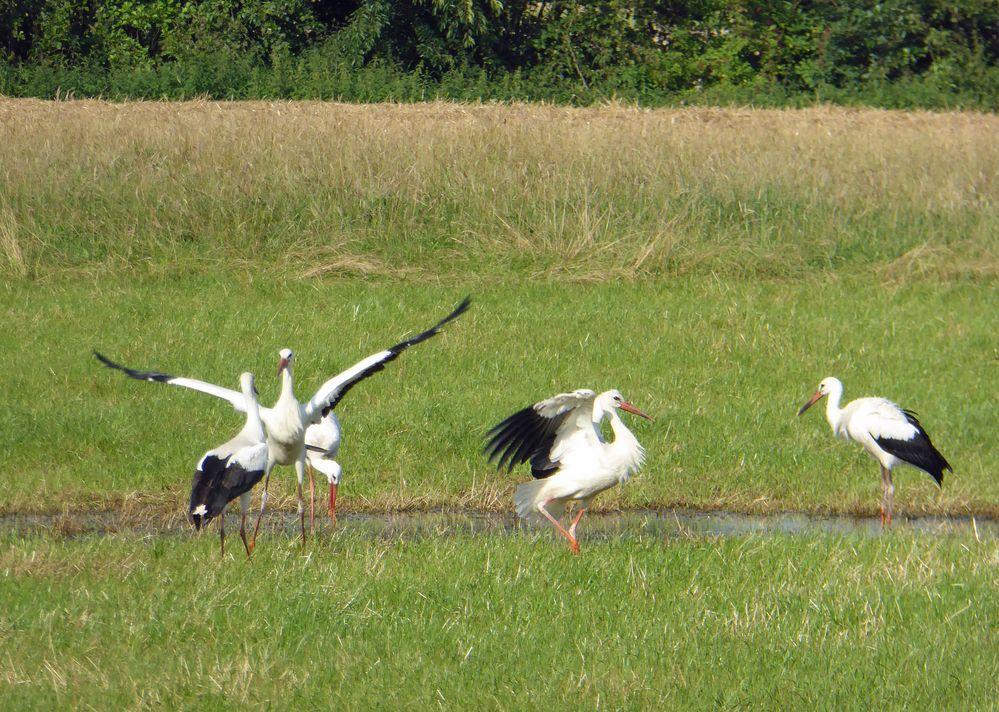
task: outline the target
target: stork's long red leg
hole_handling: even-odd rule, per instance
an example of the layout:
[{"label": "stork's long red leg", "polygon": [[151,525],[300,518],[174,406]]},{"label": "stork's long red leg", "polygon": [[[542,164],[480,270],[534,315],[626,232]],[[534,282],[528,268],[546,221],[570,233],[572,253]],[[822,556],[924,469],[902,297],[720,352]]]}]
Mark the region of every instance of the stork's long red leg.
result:
[{"label": "stork's long red leg", "polygon": [[224,559],[224,541],[225,535],[224,528],[225,510],[224,508],[220,515],[219,519],[220,545],[221,555]]},{"label": "stork's long red leg", "polygon": [[575,539],[575,531],[578,524],[583,515],[586,511],[586,507],[579,509],[568,531],[571,536]]},{"label": "stork's long red leg", "polygon": [[251,549],[247,541],[246,532],[245,530],[246,512],[242,510],[241,514],[240,531],[240,536],[244,544],[246,551],[247,557],[249,560],[250,556]]},{"label": "stork's long red leg", "polygon": [[310,500],[310,526],[309,533],[314,536],[315,501],[313,470],[311,463],[307,462],[307,466],[309,482]]},{"label": "stork's long red leg", "polygon": [[550,503],[552,498],[538,505],[538,509],[556,528],[569,542],[571,549],[574,553],[578,554],[580,550],[578,542],[575,537],[560,524],[547,510],[544,506]]},{"label": "stork's long red leg", "polygon": [[891,522],[890,495],[889,496],[890,478],[890,472],[883,466],[881,466],[881,474],[882,496],[880,510],[882,527],[890,526]]},{"label": "stork's long red leg", "polygon": [[306,543],[306,536],[305,525],[304,508],[302,488],[302,484],[300,480],[297,485],[298,506],[298,510],[300,518],[300,524],[301,540],[303,549]]},{"label": "stork's long red leg", "polygon": [[891,469],[885,469],[886,485],[887,509],[887,526],[891,527],[893,516],[893,494],[894,488],[892,480]]},{"label": "stork's long red leg", "polygon": [[336,525],[336,510],[335,506],[337,495],[338,485],[334,483],[330,483],[329,488],[329,506],[328,510],[329,516],[332,521],[334,528]]},{"label": "stork's long red leg", "polygon": [[258,534],[261,521],[265,508],[266,502],[268,495],[269,478],[270,472],[268,471],[264,479],[264,489],[261,498],[260,510],[256,519],[252,538],[248,548],[248,555],[251,554],[255,547],[255,542]]}]

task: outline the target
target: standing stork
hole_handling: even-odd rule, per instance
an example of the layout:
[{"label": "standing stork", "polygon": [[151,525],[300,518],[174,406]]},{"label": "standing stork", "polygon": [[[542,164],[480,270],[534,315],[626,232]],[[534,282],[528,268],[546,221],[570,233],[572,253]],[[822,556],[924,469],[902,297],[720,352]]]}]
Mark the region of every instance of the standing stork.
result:
[{"label": "standing stork", "polygon": [[196,529],[200,529],[215,517],[219,516],[220,548],[224,557],[224,521],[226,508],[231,501],[240,497],[240,535],[249,558],[250,548],[246,538],[245,523],[250,501],[250,490],[264,477],[268,460],[265,431],[260,415],[253,374],[246,372],[240,376],[241,390],[247,404],[247,420],[242,430],[234,437],[222,445],[205,453],[198,463],[193,477],[188,515]]},{"label": "standing stork", "polygon": [[[652,420],[649,416],[625,400],[617,389],[596,394],[590,389],[579,389],[572,392],[560,394],[520,410],[493,427],[486,436],[488,440],[484,450],[490,462],[496,460],[497,468],[512,471],[514,466],[529,461],[535,480],[519,486],[515,493],[515,505],[518,516],[529,522],[538,522],[543,516],[567,539],[573,552],[579,554],[580,547],[575,534],[578,523],[597,494],[619,483],[624,484],[644,461],[644,449],[619,417],[618,409]],[[559,522],[568,502],[578,500],[578,510],[567,531]],[[605,442],[599,425],[606,416],[615,435],[613,442]]]},{"label": "standing stork", "polygon": [[799,417],[821,398],[828,396],[826,407],[826,418],[835,436],[858,442],[881,465],[882,497],[880,508],[882,526],[890,526],[892,521],[893,494],[892,469],[899,465],[907,465],[926,472],[942,487],[943,473],[953,468],[935,447],[912,411],[904,409],[892,401],[879,397],[858,398],[839,408],[843,392],[843,383],[835,377],[827,377],[821,381],[816,392],[798,411]]},{"label": "standing stork", "polygon": [[[352,387],[362,380],[384,369],[386,364],[397,358],[405,350],[434,336],[449,322],[455,319],[467,310],[470,304],[470,297],[466,297],[449,315],[427,330],[396,345],[367,357],[324,383],[306,403],[300,403],[295,396],[292,370],[294,355],[290,349],[281,349],[278,374],[281,379],[281,390],[277,402],[270,408],[261,408],[260,412],[266,431],[268,458],[260,507],[249,548],[252,552],[266,505],[270,473],[275,465],[294,465],[297,477],[298,510],[303,546],[305,541],[304,502],[302,492],[307,454],[306,443],[306,429],[322,420],[324,411],[334,408]],[[237,411],[246,412],[247,400],[241,393],[199,380],[149,371],[140,371],[122,366],[96,352],[95,357],[108,367],[119,370],[135,379],[160,382],[183,387],[211,395],[229,401]]]}]

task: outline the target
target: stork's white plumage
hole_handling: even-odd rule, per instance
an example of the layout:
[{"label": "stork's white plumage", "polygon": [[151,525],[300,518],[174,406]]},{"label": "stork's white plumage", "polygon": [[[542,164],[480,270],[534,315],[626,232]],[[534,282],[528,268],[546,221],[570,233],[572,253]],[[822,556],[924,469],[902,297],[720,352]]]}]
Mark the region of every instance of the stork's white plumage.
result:
[{"label": "stork's white plumage", "polygon": [[[640,467],[644,458],[644,449],[618,415],[620,409],[650,420],[649,416],[625,400],[616,389],[598,394],[588,389],[580,389],[541,401],[508,417],[489,431],[485,450],[490,461],[496,460],[497,468],[507,467],[509,471],[518,464],[529,461],[535,480],[518,486],[515,495],[516,513],[527,522],[537,522],[544,516],[567,539],[574,553],[580,552],[575,532],[579,521],[597,494],[617,484],[626,482]],[[577,501],[577,513],[567,530],[558,522],[570,501]],[[607,417],[615,437],[612,442],[605,442],[599,424]]]},{"label": "stork's white plumage", "polygon": [[318,423],[309,426],[306,431],[307,464],[309,468],[310,496],[310,527],[314,525],[314,490],[312,468],[319,470],[327,479],[329,488],[328,513],[335,526],[336,520],[335,506],[338,487],[342,474],[342,468],[336,460],[342,437],[342,430],[338,419],[331,408]]},{"label": "stork's white plumage", "polygon": [[188,515],[198,530],[215,516],[219,516],[220,548],[224,556],[224,521],[226,508],[233,499],[239,497],[241,518],[240,525],[240,535],[249,558],[250,550],[245,531],[245,522],[250,500],[250,491],[264,476],[268,460],[266,438],[263,424],[260,416],[253,374],[244,372],[240,377],[241,389],[247,405],[247,418],[243,429],[234,437],[222,445],[205,453],[198,463],[193,477]]},{"label": "stork's white plumage", "polygon": [[[266,505],[270,473],[275,465],[294,465],[297,477],[298,509],[303,545],[305,541],[304,504],[302,493],[307,453],[306,444],[306,431],[308,427],[319,423],[325,414],[335,407],[351,388],[362,380],[384,369],[386,364],[397,358],[403,351],[436,335],[445,325],[465,312],[471,303],[467,296],[453,312],[429,329],[396,345],[367,357],[323,384],[307,402],[301,404],[295,396],[292,369],[295,354],[289,349],[281,349],[278,373],[281,378],[281,391],[275,406],[259,410],[267,434],[268,459],[260,508],[249,549],[252,552]],[[95,351],[95,356],[107,366],[121,371],[130,377],[141,380],[161,382],[194,390],[226,400],[238,411],[246,412],[247,400],[242,393],[194,379],[171,376],[165,373],[137,370],[121,366]]]},{"label": "stork's white plumage", "polygon": [[836,377],[827,377],[821,381],[816,392],[798,411],[799,416],[823,397],[827,397],[826,418],[835,436],[858,442],[880,464],[882,481],[881,525],[891,525],[894,487],[892,480],[892,469],[899,465],[908,465],[928,473],[941,487],[944,471],[953,469],[943,456],[933,445],[914,412],[904,409],[892,401],[879,397],[867,397],[854,400],[840,408],[844,385]]}]

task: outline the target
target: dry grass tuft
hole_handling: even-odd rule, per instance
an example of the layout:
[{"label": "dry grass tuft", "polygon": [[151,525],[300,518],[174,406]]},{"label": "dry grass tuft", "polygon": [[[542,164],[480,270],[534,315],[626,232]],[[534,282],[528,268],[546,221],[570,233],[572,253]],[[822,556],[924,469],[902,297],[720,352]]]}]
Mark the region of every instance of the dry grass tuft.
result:
[{"label": "dry grass tuft", "polygon": [[28,273],[28,268],[19,237],[19,229],[17,217],[10,208],[2,207],[0,211],[0,251],[5,259],[7,270],[15,276],[24,278]]},{"label": "dry grass tuft", "polygon": [[985,243],[981,244],[964,241],[949,245],[933,245],[925,243],[917,246],[906,252],[894,260],[879,267],[878,272],[885,282],[894,284],[904,282],[913,278],[936,278],[944,281],[954,279],[993,280],[999,277],[999,242]]},{"label": "dry grass tuft", "polygon": [[[308,279],[323,277],[352,278],[378,276],[392,276],[397,278],[418,276],[423,270],[404,267],[393,268],[384,261],[368,256],[352,254],[344,254],[320,261],[315,265],[304,270],[301,274],[301,278]],[[308,258],[310,260],[318,260],[317,256]]]}]

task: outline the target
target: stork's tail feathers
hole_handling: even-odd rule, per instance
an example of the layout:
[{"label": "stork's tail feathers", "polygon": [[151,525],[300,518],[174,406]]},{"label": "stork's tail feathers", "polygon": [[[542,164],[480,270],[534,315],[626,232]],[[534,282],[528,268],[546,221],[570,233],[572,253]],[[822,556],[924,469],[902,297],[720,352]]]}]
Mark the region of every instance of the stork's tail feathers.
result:
[{"label": "stork's tail feathers", "polygon": [[884,437],[878,437],[874,439],[880,447],[900,460],[929,474],[941,488],[945,470],[954,471],[950,464],[933,444],[917,418],[915,413],[909,410],[903,410],[906,419],[916,430],[915,435],[908,439],[899,439]]},{"label": "stork's tail feathers", "polygon": [[[532,524],[544,523],[545,519],[538,509],[538,505],[542,503],[544,498],[543,490],[549,481],[545,479],[528,481],[518,486],[514,496],[516,513],[524,522]],[[552,502],[546,508],[549,513],[557,519],[561,518],[565,510],[565,501],[557,500]]]},{"label": "stork's tail feathers", "polygon": [[932,470],[928,470],[928,472],[942,490],[943,475],[945,471],[953,472],[953,469],[949,463],[937,452],[940,458],[940,462],[936,463],[936,467]]}]

